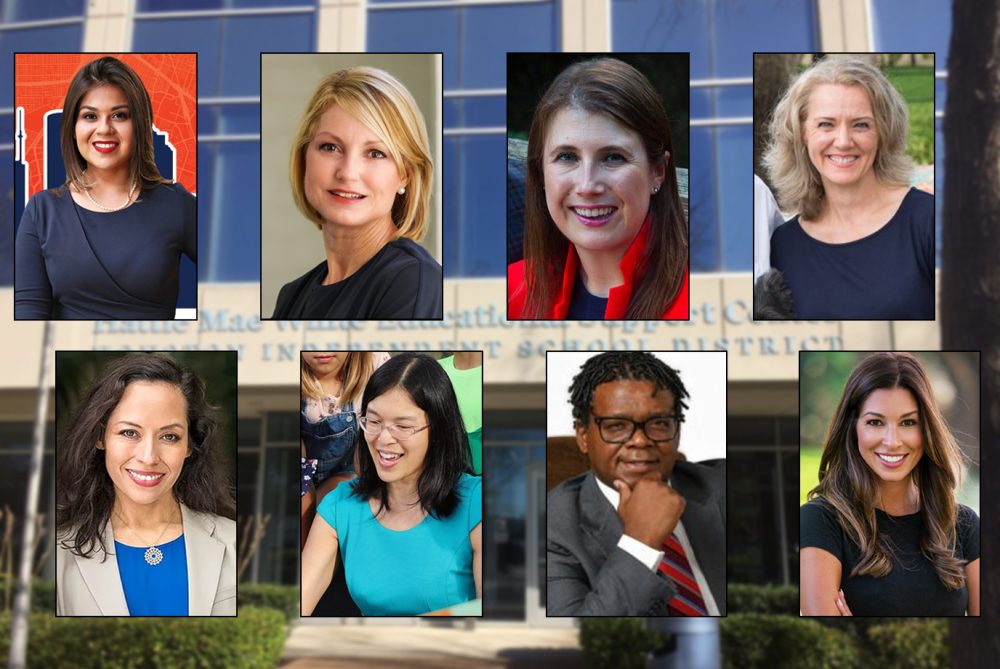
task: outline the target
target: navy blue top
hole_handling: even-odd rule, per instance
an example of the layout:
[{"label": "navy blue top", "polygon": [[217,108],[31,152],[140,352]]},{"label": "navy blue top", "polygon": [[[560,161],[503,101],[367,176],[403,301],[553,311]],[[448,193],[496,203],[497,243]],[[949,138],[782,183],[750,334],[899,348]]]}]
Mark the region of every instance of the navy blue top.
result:
[{"label": "navy blue top", "polygon": [[[876,508],[877,532],[886,536],[893,549],[891,556],[892,569],[886,576],[877,578],[870,575],[851,576],[854,567],[860,562],[862,555],[859,547],[850,539],[837,520],[837,512],[821,497],[808,502],[800,508],[800,546],[821,548],[836,557],[842,564],[841,585],[849,608],[854,616],[963,616],[968,606],[968,589],[949,590],[939,578],[930,560],[921,553],[920,544],[924,532],[921,512],[894,517]],[[958,505],[956,525],[957,540],[953,555],[967,564],[980,558],[980,520],[975,511],[965,505]]]},{"label": "navy blue top", "polygon": [[578,272],[577,274],[567,314],[567,320],[604,320],[608,302],[608,298],[595,296],[588,292]]},{"label": "navy blue top", "polygon": [[897,211],[886,225],[864,238],[843,244],[830,244],[815,239],[804,232],[797,216],[775,229],[771,239],[771,265],[783,272],[793,297],[796,318],[807,320],[840,319],[896,320],[933,320],[935,316],[934,270],[935,262],[934,197],[913,187],[907,194]]},{"label": "navy blue top", "polygon": [[409,239],[397,239],[387,244],[355,273],[340,281],[327,286],[321,285],[328,273],[327,261],[322,262],[303,276],[283,286],[279,293],[272,319],[443,319],[443,284],[441,267],[427,250]]},{"label": "navy blue top", "polygon": [[180,257],[182,252],[197,262],[196,199],[180,184],[164,184],[141,192],[140,200],[118,212],[92,212],[77,205],[66,188],[42,191],[32,196],[25,208],[17,231],[15,250],[15,319],[174,319],[178,293]]},{"label": "navy blue top", "polygon": [[114,541],[118,568],[130,616],[188,616],[188,576],[184,535],[178,538],[156,547],[164,554],[160,564],[149,565],[145,560],[146,547],[133,547]]}]

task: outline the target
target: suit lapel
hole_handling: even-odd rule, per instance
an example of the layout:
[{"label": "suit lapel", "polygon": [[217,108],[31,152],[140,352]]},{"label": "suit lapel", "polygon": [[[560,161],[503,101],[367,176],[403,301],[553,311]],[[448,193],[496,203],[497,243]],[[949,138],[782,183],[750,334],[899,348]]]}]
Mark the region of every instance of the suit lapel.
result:
[{"label": "suit lapel", "polygon": [[122,585],[115,552],[114,536],[110,519],[104,529],[104,539],[108,552],[103,561],[95,554],[88,558],[73,556],[91,595],[102,616],[130,616]]},{"label": "suit lapel", "polygon": [[587,550],[599,566],[604,563],[616,545],[623,531],[623,526],[619,517],[599,488],[594,475],[591,471],[581,485],[579,514]]},{"label": "suit lapel", "polygon": [[211,518],[204,514],[198,514],[182,504],[181,508],[184,527],[188,576],[189,602],[189,616],[211,616],[220,577],[225,549],[224,544],[214,537],[215,525]]},{"label": "suit lapel", "polygon": [[726,590],[726,555],[725,518],[720,516],[715,491],[707,491],[704,487],[691,484],[688,476],[676,470],[671,483],[687,502],[682,519],[688,538],[699,564],[722,614],[725,615]]}]

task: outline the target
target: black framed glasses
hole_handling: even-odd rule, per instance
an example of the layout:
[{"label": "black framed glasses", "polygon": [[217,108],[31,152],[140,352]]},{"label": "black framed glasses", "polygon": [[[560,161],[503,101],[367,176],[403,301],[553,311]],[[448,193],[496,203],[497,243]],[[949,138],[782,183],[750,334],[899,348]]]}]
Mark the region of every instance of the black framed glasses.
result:
[{"label": "black framed glasses", "polygon": [[371,438],[378,438],[383,429],[387,429],[392,437],[398,441],[403,442],[411,438],[417,433],[429,428],[429,424],[421,427],[406,425],[389,424],[379,420],[365,416],[360,416],[358,420],[363,431]]},{"label": "black framed glasses", "polygon": [[607,443],[618,444],[624,443],[631,439],[637,429],[641,429],[649,440],[655,442],[670,441],[676,437],[683,418],[675,415],[659,416],[650,417],[644,421],[636,421],[629,418],[616,416],[604,417],[591,414],[598,427],[602,439]]}]

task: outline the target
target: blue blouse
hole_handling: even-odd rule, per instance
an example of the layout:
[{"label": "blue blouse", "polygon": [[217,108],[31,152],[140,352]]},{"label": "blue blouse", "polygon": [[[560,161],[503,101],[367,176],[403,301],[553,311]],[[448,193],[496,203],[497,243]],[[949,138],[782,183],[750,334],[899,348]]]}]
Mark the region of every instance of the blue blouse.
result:
[{"label": "blue blouse", "polygon": [[365,616],[406,616],[427,613],[476,598],[472,550],[469,534],[482,520],[482,478],[463,473],[456,487],[460,501],[453,513],[445,519],[429,515],[413,528],[402,531],[388,530],[374,517],[368,502],[351,495],[355,482],[341,484],[323,499],[317,511],[337,533],[349,592]]},{"label": "blue blouse", "polygon": [[127,605],[131,616],[185,616],[189,615],[188,602],[188,575],[184,534],[178,538],[156,547],[163,553],[162,561],[155,565],[150,565],[144,560],[147,548],[129,546],[115,541],[116,558]]}]

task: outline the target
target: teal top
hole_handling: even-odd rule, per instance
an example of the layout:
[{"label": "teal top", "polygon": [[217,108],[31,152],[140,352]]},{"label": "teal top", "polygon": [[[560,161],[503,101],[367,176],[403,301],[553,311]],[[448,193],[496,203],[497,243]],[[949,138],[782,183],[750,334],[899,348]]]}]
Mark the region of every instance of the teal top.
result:
[{"label": "teal top", "polygon": [[400,616],[417,615],[476,599],[472,549],[469,534],[482,520],[482,478],[463,473],[456,487],[460,502],[448,518],[437,518],[429,514],[416,527],[403,531],[388,530],[376,520],[367,501],[351,496],[355,483],[342,483],[322,500],[316,512],[337,532],[349,592],[365,616]]}]

